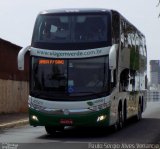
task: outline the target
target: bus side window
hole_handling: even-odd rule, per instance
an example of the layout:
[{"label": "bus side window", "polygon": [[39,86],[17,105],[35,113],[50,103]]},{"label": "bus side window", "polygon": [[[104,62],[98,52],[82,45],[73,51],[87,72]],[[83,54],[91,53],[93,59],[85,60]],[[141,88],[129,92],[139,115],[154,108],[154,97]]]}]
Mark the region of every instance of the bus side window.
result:
[{"label": "bus side window", "polygon": [[136,75],[136,71],[134,70],[130,70],[130,83],[132,86],[132,91],[135,91],[135,86],[136,80],[135,82]]},{"label": "bus side window", "polygon": [[129,69],[125,69],[121,72],[120,79],[120,91],[127,91],[128,90],[129,82]]}]

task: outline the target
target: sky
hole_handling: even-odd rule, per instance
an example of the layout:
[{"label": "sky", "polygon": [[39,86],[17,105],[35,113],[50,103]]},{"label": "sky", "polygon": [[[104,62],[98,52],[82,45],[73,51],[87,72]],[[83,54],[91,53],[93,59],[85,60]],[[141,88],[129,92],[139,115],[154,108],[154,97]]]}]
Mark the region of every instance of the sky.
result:
[{"label": "sky", "polygon": [[160,17],[158,18],[160,11],[160,6],[157,8],[158,0],[0,0],[0,38],[2,38],[13,43],[23,47],[31,44],[31,39],[34,25],[35,21],[37,15],[40,11],[48,9],[69,8],[100,8],[113,9],[118,11],[133,24],[146,36],[146,41],[148,53],[148,65],[150,60],[160,60]]}]

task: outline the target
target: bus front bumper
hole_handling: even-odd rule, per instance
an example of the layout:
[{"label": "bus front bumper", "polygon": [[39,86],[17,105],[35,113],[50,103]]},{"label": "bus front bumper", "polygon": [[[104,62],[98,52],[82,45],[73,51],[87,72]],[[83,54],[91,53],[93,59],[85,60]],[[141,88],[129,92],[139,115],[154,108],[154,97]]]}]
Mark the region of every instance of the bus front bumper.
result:
[{"label": "bus front bumper", "polygon": [[110,112],[109,114],[110,109],[109,107],[102,110],[92,112],[87,114],[67,114],[69,115],[61,114],[50,114],[42,112],[29,108],[29,119],[30,125],[35,126],[108,126],[109,124],[109,118]]}]

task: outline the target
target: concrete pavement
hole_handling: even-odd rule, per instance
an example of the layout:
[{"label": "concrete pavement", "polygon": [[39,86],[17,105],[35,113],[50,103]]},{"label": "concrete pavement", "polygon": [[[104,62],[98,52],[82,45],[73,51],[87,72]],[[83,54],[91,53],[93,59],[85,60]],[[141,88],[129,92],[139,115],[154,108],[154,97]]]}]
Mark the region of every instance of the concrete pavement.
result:
[{"label": "concrete pavement", "polygon": [[13,113],[11,114],[0,114],[0,129],[3,129],[15,127],[28,124],[29,123],[28,114],[29,113]]}]

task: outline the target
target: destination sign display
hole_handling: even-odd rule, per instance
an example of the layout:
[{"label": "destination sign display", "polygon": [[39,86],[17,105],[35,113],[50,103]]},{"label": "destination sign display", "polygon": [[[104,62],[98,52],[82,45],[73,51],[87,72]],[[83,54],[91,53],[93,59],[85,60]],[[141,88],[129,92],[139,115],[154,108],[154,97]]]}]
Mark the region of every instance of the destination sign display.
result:
[{"label": "destination sign display", "polygon": [[64,64],[64,60],[56,60],[44,59],[40,59],[38,63],[41,65],[46,65],[50,64],[63,65]]}]

